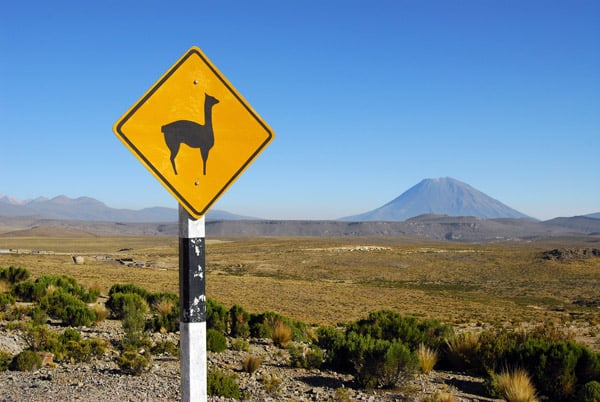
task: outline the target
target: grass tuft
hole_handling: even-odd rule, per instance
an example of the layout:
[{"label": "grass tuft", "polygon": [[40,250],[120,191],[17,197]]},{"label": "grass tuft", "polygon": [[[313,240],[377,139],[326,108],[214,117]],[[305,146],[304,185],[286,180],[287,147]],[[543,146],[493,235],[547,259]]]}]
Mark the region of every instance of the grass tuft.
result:
[{"label": "grass tuft", "polygon": [[432,371],[436,363],[438,358],[436,350],[432,349],[421,343],[417,350],[417,356],[420,368],[422,373],[426,374]]},{"label": "grass tuft", "polygon": [[243,362],[243,370],[248,373],[251,374],[257,371],[260,366],[262,362],[262,358],[258,356],[255,356],[250,355],[246,356]]},{"label": "grass tuft", "polygon": [[274,324],[272,339],[275,345],[285,348],[292,339],[292,329],[286,324],[283,321],[279,320]]},{"label": "grass tuft", "polygon": [[507,400],[507,402],[537,402],[536,391],[527,372],[521,369],[517,369],[511,372],[505,371],[495,377],[493,385],[495,390]]}]

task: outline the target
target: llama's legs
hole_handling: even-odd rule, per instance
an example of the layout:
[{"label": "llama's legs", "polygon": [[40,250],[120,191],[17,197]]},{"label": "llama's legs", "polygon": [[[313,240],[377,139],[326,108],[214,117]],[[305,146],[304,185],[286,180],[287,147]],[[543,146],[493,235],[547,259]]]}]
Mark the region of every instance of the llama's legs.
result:
[{"label": "llama's legs", "polygon": [[205,149],[207,150],[201,148],[201,152],[203,163],[203,175],[206,175],[206,167],[209,151],[209,149]]},{"label": "llama's legs", "polygon": [[178,153],[180,144],[178,143],[177,143],[174,149],[170,147],[171,154],[170,159],[174,172],[177,176],[178,172],[177,171],[175,159]]}]

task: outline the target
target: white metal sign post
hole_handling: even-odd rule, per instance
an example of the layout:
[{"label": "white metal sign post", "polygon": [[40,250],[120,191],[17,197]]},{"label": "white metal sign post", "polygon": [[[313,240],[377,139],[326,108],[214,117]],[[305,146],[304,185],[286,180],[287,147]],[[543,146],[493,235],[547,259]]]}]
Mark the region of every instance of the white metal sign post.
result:
[{"label": "white metal sign post", "polygon": [[179,263],[180,309],[180,339],[181,389],[183,401],[207,401],[206,321],[205,260],[205,222],[204,217],[197,220],[193,219],[185,209],[179,206]]},{"label": "white metal sign post", "polygon": [[119,139],[179,202],[179,253],[181,364],[181,389],[184,402],[207,401],[206,308],[205,226],[204,217],[207,211],[275,137],[270,128],[202,52],[198,47],[192,47],[115,123],[113,130]]}]

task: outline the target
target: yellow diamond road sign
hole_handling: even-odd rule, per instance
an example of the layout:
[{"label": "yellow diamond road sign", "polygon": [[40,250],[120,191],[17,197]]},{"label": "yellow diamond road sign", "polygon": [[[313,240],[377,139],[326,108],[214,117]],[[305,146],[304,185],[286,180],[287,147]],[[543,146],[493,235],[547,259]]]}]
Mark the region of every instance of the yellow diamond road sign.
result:
[{"label": "yellow diamond road sign", "polygon": [[192,47],[116,122],[113,129],[117,136],[194,218],[198,219],[203,215],[272,140],[274,135],[270,128],[202,52],[198,47]]}]

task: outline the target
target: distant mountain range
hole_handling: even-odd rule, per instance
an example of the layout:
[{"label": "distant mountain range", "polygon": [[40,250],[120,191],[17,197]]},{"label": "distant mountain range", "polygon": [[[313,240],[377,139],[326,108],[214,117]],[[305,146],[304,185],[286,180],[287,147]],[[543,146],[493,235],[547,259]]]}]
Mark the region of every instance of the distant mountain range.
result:
[{"label": "distant mountain range", "polygon": [[[381,235],[421,237],[435,239],[467,241],[489,241],[543,237],[600,235],[600,212],[583,216],[560,218],[540,222],[495,200],[467,184],[451,178],[424,179],[384,206],[362,214],[329,221],[309,221],[265,220],[237,215],[226,211],[212,210],[208,212],[206,230],[208,235],[259,236],[377,236]],[[178,212],[176,208],[155,207],[138,210],[112,208],[100,201],[89,197],[72,198],[60,196],[51,199],[40,197],[30,200],[21,200],[8,196],[0,196],[0,233],[22,235],[71,233],[177,235]]]},{"label": "distant mountain range", "polygon": [[[174,208],[159,207],[145,208],[140,210],[122,209],[111,208],[102,202],[90,197],[81,197],[73,199],[62,195],[51,199],[40,197],[30,200],[20,200],[13,197],[0,195],[0,216],[11,217],[23,217],[28,216],[46,219],[117,222],[178,222],[178,210]],[[230,219],[234,220],[257,219],[242,216],[219,210],[211,210],[207,215],[207,219]]]},{"label": "distant mountain range", "polygon": [[432,214],[454,216],[471,216],[486,219],[509,218],[531,218],[472,187],[467,184],[452,178],[440,178],[436,179],[425,179],[409,189],[390,202],[376,209],[358,215],[341,218],[340,220],[347,221],[403,221],[424,214]]}]

